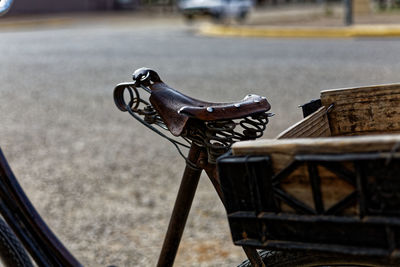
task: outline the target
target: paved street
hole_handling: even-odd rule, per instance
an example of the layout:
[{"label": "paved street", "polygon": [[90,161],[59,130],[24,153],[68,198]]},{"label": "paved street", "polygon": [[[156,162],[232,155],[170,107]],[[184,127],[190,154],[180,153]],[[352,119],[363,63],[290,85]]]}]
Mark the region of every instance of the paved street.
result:
[{"label": "paved street", "polygon": [[[7,28],[0,28],[0,145],[26,192],[52,229],[84,265],[155,266],[184,163],[172,146],[117,109],[113,103],[112,90],[117,83],[130,80],[132,70],[144,66],[155,68],[166,83],[188,95],[210,101],[229,101],[241,99],[248,93],[260,94],[267,97],[276,116],[272,118],[265,135],[271,138],[301,118],[301,112],[297,106],[319,96],[319,90],[364,85],[400,82],[400,39],[278,39],[214,38],[195,35],[195,26],[184,25],[179,18],[138,18],[125,16],[119,17],[109,16],[86,19],[70,19],[58,24]],[[224,210],[205,175],[200,183],[177,260],[177,266],[232,266],[241,262],[245,255],[232,245]]]}]

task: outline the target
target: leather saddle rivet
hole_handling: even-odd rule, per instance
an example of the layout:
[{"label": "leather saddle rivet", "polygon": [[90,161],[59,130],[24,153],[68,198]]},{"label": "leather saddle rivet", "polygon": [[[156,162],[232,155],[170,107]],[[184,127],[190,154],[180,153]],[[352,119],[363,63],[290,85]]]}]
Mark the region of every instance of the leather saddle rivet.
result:
[{"label": "leather saddle rivet", "polygon": [[207,111],[209,112],[213,112],[215,110],[211,107],[207,107]]},{"label": "leather saddle rivet", "polygon": [[254,103],[260,103],[260,100],[258,99],[254,99]]},{"label": "leather saddle rivet", "polygon": [[239,104],[238,103],[234,104],[235,107],[238,108],[242,105]]},{"label": "leather saddle rivet", "polygon": [[178,114],[181,114],[184,109],[188,107],[186,106],[181,107],[178,111]]}]

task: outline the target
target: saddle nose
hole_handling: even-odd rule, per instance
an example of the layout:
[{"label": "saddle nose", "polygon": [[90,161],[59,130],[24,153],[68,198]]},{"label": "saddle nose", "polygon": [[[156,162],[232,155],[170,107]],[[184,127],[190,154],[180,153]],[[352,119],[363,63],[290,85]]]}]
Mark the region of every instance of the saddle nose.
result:
[{"label": "saddle nose", "polygon": [[143,67],[138,69],[131,75],[135,84],[135,86],[139,86],[138,87],[142,85],[144,86],[148,86],[155,83],[156,82],[161,82],[161,80],[158,74],[153,70],[149,68]]}]

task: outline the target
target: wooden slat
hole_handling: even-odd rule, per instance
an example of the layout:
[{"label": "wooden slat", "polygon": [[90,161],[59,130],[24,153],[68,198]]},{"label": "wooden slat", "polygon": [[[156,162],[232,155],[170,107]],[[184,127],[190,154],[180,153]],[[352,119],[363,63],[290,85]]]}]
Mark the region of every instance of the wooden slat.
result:
[{"label": "wooden slat", "polygon": [[355,88],[328,90],[321,92],[321,100],[323,105],[327,107],[333,103],[334,107],[328,115],[331,132],[332,136],[343,135],[362,135],[369,134],[396,133],[400,132],[400,84],[392,84],[390,85],[384,85]]},{"label": "wooden slat", "polygon": [[397,145],[400,144],[400,135],[377,135],[371,136],[357,136],[318,138],[304,138],[282,139],[265,139],[253,141],[247,141],[235,143],[232,147],[232,151],[234,155],[269,155],[272,159],[274,171],[278,171],[287,166],[292,161],[294,156],[298,154],[332,154],[355,153],[378,152],[384,151],[389,152]]},{"label": "wooden slat", "polygon": [[391,150],[395,144],[400,143],[400,135],[396,134],[391,135],[384,135],[362,136],[331,137],[325,138],[310,138],[278,139],[264,139],[253,141],[245,141],[236,143],[232,146],[233,154],[236,155],[246,155],[279,153],[289,155],[322,153],[331,154],[350,153],[384,151],[391,151]]},{"label": "wooden slat", "polygon": [[288,138],[296,138],[303,137],[301,138],[312,137],[327,137],[331,135],[330,132],[328,120],[326,113],[326,107],[322,107],[315,112],[292,126],[277,136],[277,139]]}]

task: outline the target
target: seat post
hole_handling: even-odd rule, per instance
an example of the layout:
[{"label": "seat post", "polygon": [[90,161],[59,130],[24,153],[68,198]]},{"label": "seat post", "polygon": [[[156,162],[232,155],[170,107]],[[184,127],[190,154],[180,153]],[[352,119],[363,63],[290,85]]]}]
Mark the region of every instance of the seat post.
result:
[{"label": "seat post", "polygon": [[201,154],[202,148],[193,143],[190,148],[185,169],[177,196],[172,214],[159,258],[157,266],[160,267],[172,266],[174,262],[175,258],[180,242],[185,226],[192,203],[197,187],[202,170],[202,169],[195,166]]}]

